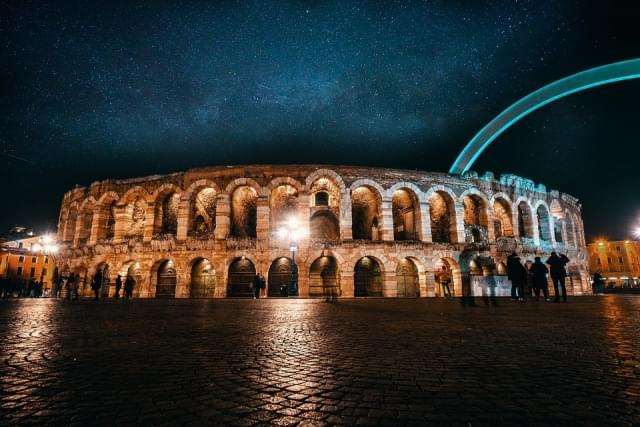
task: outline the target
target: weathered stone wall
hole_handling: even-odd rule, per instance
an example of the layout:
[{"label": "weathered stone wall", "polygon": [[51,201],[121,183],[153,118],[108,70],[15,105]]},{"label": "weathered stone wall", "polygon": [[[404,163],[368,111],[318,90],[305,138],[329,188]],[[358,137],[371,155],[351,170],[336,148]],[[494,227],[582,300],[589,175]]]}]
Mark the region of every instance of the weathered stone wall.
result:
[{"label": "weathered stone wall", "polygon": [[[59,261],[60,269],[81,273],[89,294],[89,279],[98,268],[108,267],[108,277],[112,285],[117,274],[134,276],[136,280],[135,296],[143,297],[170,294],[180,297],[222,297],[246,293],[244,280],[254,271],[280,282],[286,274],[283,258],[290,259],[289,242],[277,233],[292,216],[307,234],[298,238],[296,258],[301,296],[373,294],[387,296],[433,296],[440,293],[433,273],[443,264],[452,270],[454,292],[459,294],[463,283],[473,274],[502,275],[507,254],[515,250],[528,261],[535,256],[546,257],[553,250],[566,253],[571,260],[569,288],[575,294],[588,293],[586,251],[580,206],[575,198],[511,174],[496,179],[490,172],[482,176],[472,173],[459,177],[441,173],[339,166],[287,165],[250,166],[201,168],[169,175],[95,182],[88,187],[71,189],[63,198],[57,236],[63,248]],[[245,270],[235,271],[240,264]]]}]

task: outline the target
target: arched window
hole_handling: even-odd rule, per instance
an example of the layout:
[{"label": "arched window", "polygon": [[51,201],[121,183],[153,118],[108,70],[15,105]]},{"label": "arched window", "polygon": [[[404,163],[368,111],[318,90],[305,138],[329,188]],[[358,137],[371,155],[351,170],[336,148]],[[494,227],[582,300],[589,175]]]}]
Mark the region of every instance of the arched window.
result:
[{"label": "arched window", "polygon": [[256,239],[257,234],[256,226],[257,224],[257,200],[258,196],[256,190],[249,186],[240,186],[233,191],[231,198],[231,237]]},{"label": "arched window", "polygon": [[351,192],[352,212],[352,235],[355,240],[380,240],[380,232],[378,228],[378,218],[380,215],[380,205],[381,201],[378,192],[367,186],[362,186],[355,189]]}]

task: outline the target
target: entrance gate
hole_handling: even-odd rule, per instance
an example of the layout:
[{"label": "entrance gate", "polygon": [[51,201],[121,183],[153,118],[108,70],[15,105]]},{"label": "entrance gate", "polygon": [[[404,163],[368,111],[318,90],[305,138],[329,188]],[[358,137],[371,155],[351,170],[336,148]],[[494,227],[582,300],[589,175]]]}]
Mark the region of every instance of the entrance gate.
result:
[{"label": "entrance gate", "polygon": [[357,262],[354,271],[354,297],[382,297],[382,276],[380,267],[377,261],[369,257],[364,257]]},{"label": "entrance gate", "polygon": [[292,270],[291,261],[285,257],[281,257],[273,262],[269,270],[267,297],[277,297],[284,296],[281,292],[281,287],[282,285],[286,286],[287,294],[292,278]]},{"label": "entrance gate", "polygon": [[176,271],[172,261],[168,260],[163,262],[160,266],[158,270],[157,282],[156,291],[156,298],[175,298],[176,280]]},{"label": "entrance gate", "polygon": [[192,268],[190,292],[190,298],[210,298],[214,297],[215,292],[216,278],[215,271],[208,259],[202,259],[193,264]]},{"label": "entrance gate", "polygon": [[244,257],[244,259],[240,258],[233,262],[229,267],[227,290],[227,297],[253,297],[253,291],[251,287],[255,278],[256,271],[252,262]]},{"label": "entrance gate", "polygon": [[419,297],[419,287],[418,272],[414,262],[407,258],[400,261],[396,270],[397,290],[397,296],[401,298],[410,298]]}]

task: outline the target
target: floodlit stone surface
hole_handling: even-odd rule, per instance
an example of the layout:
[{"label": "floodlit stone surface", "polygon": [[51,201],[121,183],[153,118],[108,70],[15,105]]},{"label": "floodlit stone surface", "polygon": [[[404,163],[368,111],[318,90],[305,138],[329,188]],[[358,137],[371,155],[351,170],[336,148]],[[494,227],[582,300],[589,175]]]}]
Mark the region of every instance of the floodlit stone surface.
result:
[{"label": "floodlit stone surface", "polygon": [[568,304],[498,302],[499,307],[489,307],[462,308],[456,300],[426,299],[345,299],[333,304],[308,299],[123,301],[69,301],[38,299],[0,300],[0,425],[111,425],[115,424],[216,425],[418,425],[637,425],[640,421],[640,297],[571,297]]},{"label": "floodlit stone surface", "polygon": [[367,289],[382,297],[435,297],[440,291],[433,272],[445,265],[452,270],[453,292],[458,296],[469,282],[478,290],[483,278],[495,277],[498,295],[508,291],[504,277],[506,256],[515,250],[528,262],[535,256],[547,257],[552,250],[567,254],[571,260],[567,282],[569,294],[590,294],[583,226],[577,199],[515,175],[469,174],[463,178],[440,173],[361,167],[302,165],[256,165],[194,169],[169,175],[95,182],[88,187],[76,187],[65,195],[61,207],[58,234],[62,249],[57,259],[60,272],[79,274],[82,295],[91,295],[90,281],[97,268],[106,268],[104,295],[113,295],[116,275],[131,275],[135,278],[134,297],[158,297],[158,286],[162,286],[162,296],[183,298],[194,297],[250,296],[250,275],[261,272],[268,279],[266,295],[276,296],[292,266],[282,262],[290,257],[290,238],[282,238],[279,232],[293,217],[303,233],[297,239],[297,261],[300,296],[370,296]]}]

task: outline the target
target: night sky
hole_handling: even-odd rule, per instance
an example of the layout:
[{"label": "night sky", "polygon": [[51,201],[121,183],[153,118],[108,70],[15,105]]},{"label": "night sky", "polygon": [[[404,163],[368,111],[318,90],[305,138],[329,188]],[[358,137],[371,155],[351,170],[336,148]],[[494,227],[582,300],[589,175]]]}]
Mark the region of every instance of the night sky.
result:
[{"label": "night sky", "polygon": [[[466,142],[485,124],[514,101],[545,84],[590,67],[640,56],[640,12],[621,2],[555,1],[439,1],[373,2],[329,1],[147,2],[35,2],[22,0],[0,3],[1,76],[0,157],[3,188],[0,232],[18,223],[43,231],[55,229],[61,196],[75,184],[86,185],[95,180],[173,172],[197,166],[262,163],[319,163],[364,165],[447,171]],[[588,237],[626,238],[640,218],[639,172],[640,150],[640,81],[630,81],[602,87],[560,100],[532,114],[500,137],[474,166],[473,170],[520,174],[580,198]]]}]

